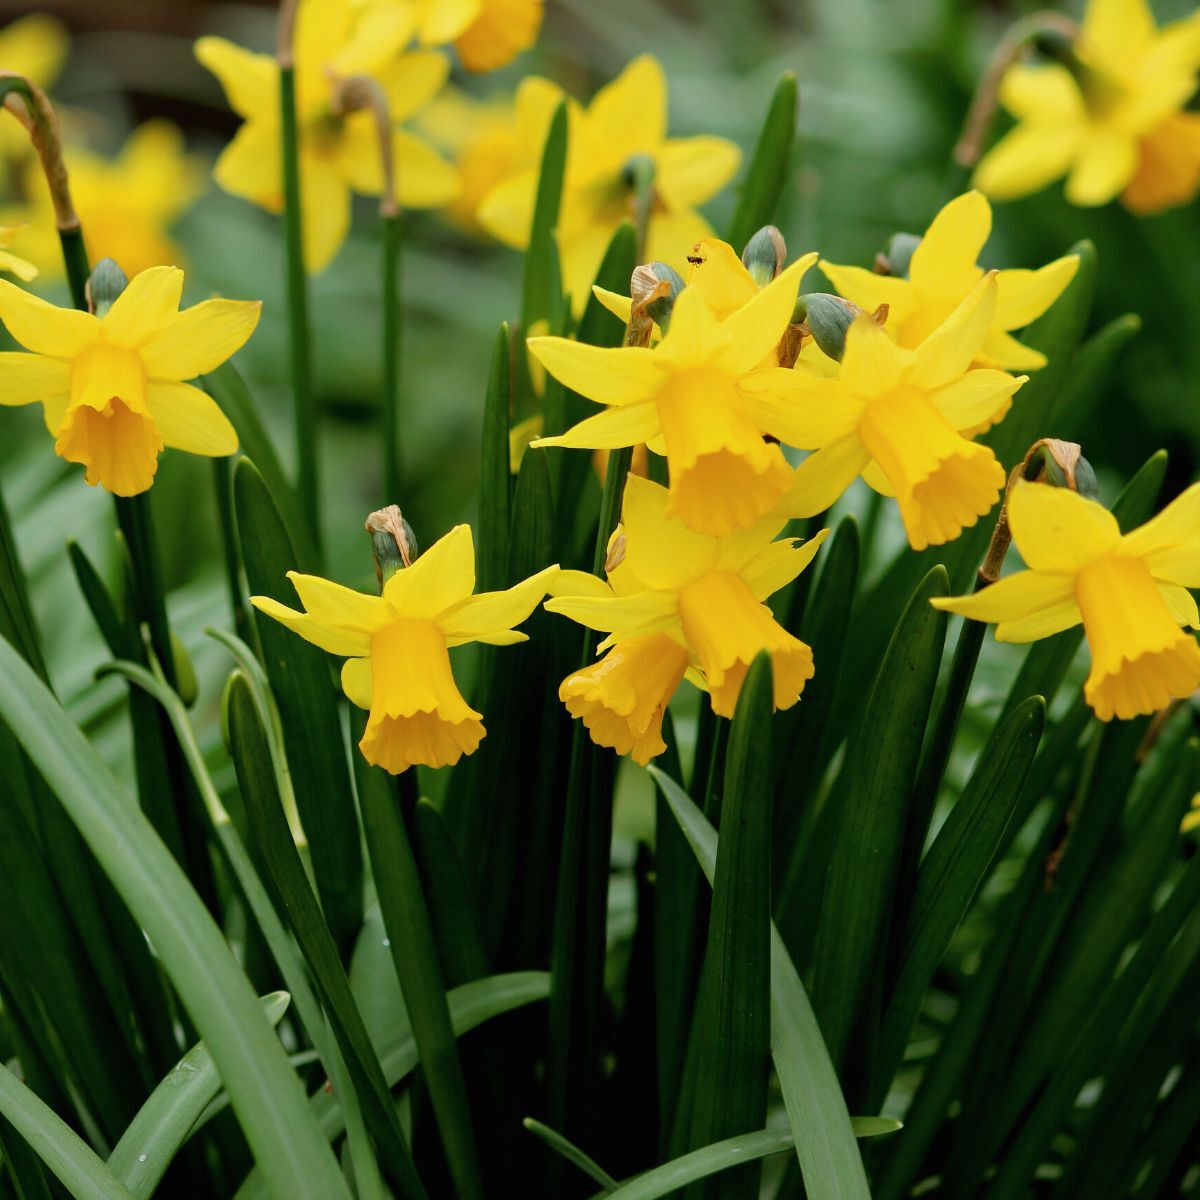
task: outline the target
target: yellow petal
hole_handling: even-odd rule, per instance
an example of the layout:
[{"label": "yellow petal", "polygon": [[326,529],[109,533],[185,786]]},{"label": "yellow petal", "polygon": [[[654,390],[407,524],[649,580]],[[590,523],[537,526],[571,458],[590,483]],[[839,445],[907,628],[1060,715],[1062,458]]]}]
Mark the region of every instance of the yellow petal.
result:
[{"label": "yellow petal", "polygon": [[213,174],[215,181],[225,191],[251,201],[274,213],[282,209],[282,174],[280,137],[278,127],[254,120],[242,125],[218,158]]},{"label": "yellow petal", "polygon": [[977,361],[981,364],[998,367],[1010,372],[1037,370],[1045,366],[1048,360],[1043,353],[1026,345],[1011,335],[993,326],[985,340]]},{"label": "yellow petal", "polygon": [[852,393],[865,400],[884,395],[899,386],[902,377],[916,362],[912,353],[897,346],[883,329],[871,316],[864,312],[855,317],[847,331],[839,381]]},{"label": "yellow petal", "polygon": [[244,118],[269,119],[277,121],[279,100],[278,91],[278,67],[274,58],[269,55],[250,52],[222,38],[208,36],[198,39],[195,45],[195,54],[200,63],[217,76],[231,107]]},{"label": "yellow petal", "polygon": [[973,190],[957,197],[944,206],[934,219],[912,255],[908,277],[918,290],[926,295],[961,297],[977,284],[981,271],[976,263],[991,231],[992,219],[990,205],[981,192]]},{"label": "yellow petal", "polygon": [[661,427],[655,406],[651,402],[612,407],[579,423],[561,435],[535,439],[529,445],[534,448],[549,447],[603,449],[613,449],[644,443],[660,433]]},{"label": "yellow petal", "polygon": [[882,304],[887,304],[889,309],[886,327],[893,332],[911,313],[917,302],[910,280],[896,276],[886,276],[855,266],[840,266],[821,259],[818,266],[841,296],[868,312],[873,312]]},{"label": "yellow petal", "polygon": [[425,45],[442,45],[455,39],[479,16],[484,7],[482,0],[438,0],[438,3],[424,5],[419,30],[420,41]]},{"label": "yellow petal", "polygon": [[625,560],[639,580],[647,587],[660,590],[676,589],[715,563],[718,547],[713,538],[694,531],[669,516],[670,495],[667,490],[647,479],[631,475],[627,481],[622,504],[622,522],[626,537]]},{"label": "yellow petal", "polygon": [[35,402],[52,403],[60,399],[65,400],[70,388],[70,365],[62,360],[19,351],[0,352],[0,406],[17,406]]},{"label": "yellow petal", "polygon": [[975,171],[972,183],[993,200],[1002,201],[1012,200],[1035,192],[1067,173],[1078,152],[1085,133],[1082,123],[1040,123],[1020,124],[1003,137],[984,157]]},{"label": "yellow petal", "polygon": [[141,272],[131,280],[102,319],[101,323],[105,339],[114,345],[137,350],[176,316],[183,288],[184,274],[178,267],[158,266]]},{"label": "yellow petal", "polygon": [[662,630],[676,620],[675,597],[666,593],[648,591],[628,596],[569,596],[555,597],[545,602],[546,611],[557,613],[587,627],[614,635],[620,639]]},{"label": "yellow petal", "polygon": [[863,401],[849,391],[840,381],[832,379],[814,379],[785,367],[756,371],[742,379],[738,388],[743,408],[761,430],[798,449],[814,449],[842,438],[856,429],[864,408]]},{"label": "yellow petal", "polygon": [[7,250],[0,250],[0,270],[8,271],[24,282],[29,282],[36,278],[39,273],[37,267]]},{"label": "yellow petal", "polygon": [[293,610],[270,597],[254,596],[250,598],[252,605],[265,615],[279,622],[311,643],[330,653],[341,656],[364,656],[370,653],[370,635],[362,631],[323,624],[307,614]]},{"label": "yellow petal", "polygon": [[350,227],[350,191],[346,181],[332,164],[316,161],[302,162],[303,232],[305,266],[311,273],[318,274],[326,268],[335,256],[343,243]]},{"label": "yellow petal", "polygon": [[442,89],[449,75],[450,64],[445,54],[433,51],[414,51],[403,55],[381,77],[388,101],[390,118],[393,124],[401,124],[426,105]]},{"label": "yellow petal", "polygon": [[506,633],[525,620],[545,596],[559,569],[555,564],[504,591],[488,592],[469,597],[443,614],[438,623],[450,646],[491,638],[500,633]]},{"label": "yellow petal", "polygon": [[659,352],[641,347],[601,348],[558,337],[532,337],[526,343],[531,354],[555,378],[571,390],[598,403],[609,405],[630,405],[652,400],[662,387],[663,371],[654,356]]},{"label": "yellow petal", "polygon": [[[1186,202],[1194,196],[1200,183],[1200,113],[1180,112],[1167,117],[1142,137],[1139,143],[1139,163],[1137,173],[1121,194],[1122,203],[1133,212],[1140,214],[1155,213]],[[1195,26],[1200,34],[1200,21]]]},{"label": "yellow petal", "polygon": [[1156,581],[1157,588],[1173,619],[1177,624],[1200,629],[1200,610],[1191,592],[1182,586]]},{"label": "yellow petal", "polygon": [[1008,499],[1008,516],[1014,542],[1028,567],[1038,570],[1066,572],[1078,570],[1109,553],[1120,541],[1120,531],[1111,513],[1097,502],[1086,499],[1068,489],[1023,481],[1017,483]]},{"label": "yellow petal", "polygon": [[202,302],[174,315],[142,345],[139,354],[150,378],[178,381],[190,379],[213,370],[240,349],[255,330],[261,314],[261,302],[215,299]]},{"label": "yellow petal", "polygon": [[726,365],[726,358],[738,356],[733,341],[737,327],[730,328],[730,322],[720,323],[700,293],[685,288],[678,296],[673,306],[670,324],[662,342],[653,353],[659,356],[658,362],[679,370],[714,362],[731,374],[740,374],[739,370],[730,370]]},{"label": "yellow petal", "polygon": [[698,240],[688,253],[689,271],[686,278],[686,286],[698,292],[705,300],[714,314],[723,320],[757,295],[758,287],[733,247],[717,238],[706,238]]},{"label": "yellow petal", "polygon": [[763,600],[791,582],[810,564],[828,535],[828,529],[823,529],[807,540],[789,539],[773,543],[743,567],[739,574],[758,600]]},{"label": "yellow petal", "polygon": [[165,446],[204,456],[219,457],[233,454],[238,449],[238,436],[231,423],[213,399],[203,391],[187,383],[153,381],[147,386],[147,404]]},{"label": "yellow petal", "polygon": [[734,143],[718,137],[698,136],[667,140],[659,151],[655,187],[662,193],[671,209],[692,208],[705,203],[715,195],[732,179],[738,168],[741,157],[740,151]]},{"label": "yellow petal", "polygon": [[5,280],[0,280],[0,319],[14,339],[28,350],[62,359],[73,358],[98,340],[100,324],[96,318],[85,312],[57,307]]},{"label": "yellow petal", "polygon": [[885,498],[896,499],[896,492],[879,464],[872,460],[862,471],[863,481],[874,491]]},{"label": "yellow petal", "polygon": [[739,375],[752,370],[772,354],[791,322],[801,281],[806,271],[816,263],[818,255],[810,253],[799,258],[727,318],[723,324],[731,345],[721,358],[721,364],[730,374]]},{"label": "yellow petal", "polygon": [[1018,63],[1005,72],[1000,92],[1000,98],[1003,105],[1018,118],[1029,118],[1049,125],[1075,123],[1085,115],[1086,106],[1078,84],[1069,70],[1061,64],[1026,65]]},{"label": "yellow petal", "polygon": [[1200,587],[1200,484],[1193,484],[1166,506],[1158,515],[1123,538],[1122,547],[1124,551],[1142,558],[1155,579],[1187,587]]},{"label": "yellow petal", "polygon": [[550,596],[579,596],[608,597],[614,593],[608,583],[587,572],[570,569],[558,571],[548,582],[547,589]]},{"label": "yellow petal", "polygon": [[525,249],[528,245],[537,186],[537,172],[533,169],[525,169],[516,173],[493,188],[483,198],[476,213],[481,226],[496,239],[515,249]]},{"label": "yellow petal", "polygon": [[397,165],[397,198],[402,207],[423,209],[440,207],[454,201],[462,187],[457,170],[425,142],[404,130],[398,130],[393,133],[393,151]]},{"label": "yellow petal", "polygon": [[467,70],[475,72],[494,71],[507,64],[521,52],[534,44],[541,26],[545,0],[485,0],[481,13],[459,37],[454,46]]},{"label": "yellow petal", "polygon": [[1021,329],[1046,312],[1072,281],[1078,268],[1079,260],[1078,255],[1066,255],[1037,270],[1002,270],[996,274],[997,295],[994,322],[1003,330]]},{"label": "yellow petal", "polygon": [[796,469],[790,490],[782,505],[789,514],[799,517],[812,516],[829,508],[845,491],[871,460],[871,456],[856,432],[811,453]]},{"label": "yellow petal", "polygon": [[965,596],[931,599],[934,607],[979,621],[997,623],[996,637],[998,641],[1027,642],[1047,637],[1079,623],[1082,617],[1075,600],[1073,576],[1069,574],[1026,570],[1013,573],[987,587]]},{"label": "yellow petal", "polygon": [[469,525],[459,524],[421,554],[409,567],[396,572],[385,585],[384,596],[396,611],[410,618],[433,619],[472,594],[475,586],[475,558],[472,533]]},{"label": "yellow petal", "polygon": [[628,296],[623,296],[594,284],[592,288],[592,293],[604,308],[618,318],[627,325],[630,319],[632,311],[632,299]]},{"label": "yellow petal", "polygon": [[1067,181],[1065,192],[1069,202],[1083,206],[1095,206],[1104,204],[1115,198],[1135,175],[1138,163],[1137,143],[1135,137],[1106,126],[1093,129],[1082,146]]},{"label": "yellow petal", "polygon": [[929,398],[954,429],[961,431],[967,431],[992,421],[1001,410],[1007,411],[1012,396],[1027,380],[1027,376],[1015,377],[1003,371],[991,369],[978,369],[968,371],[953,382],[931,393]]},{"label": "yellow petal", "polygon": [[598,171],[610,165],[618,169],[634,154],[656,152],[665,138],[667,117],[667,85],[661,65],[650,55],[644,54],[630,62],[617,78],[599,90],[588,107],[584,120],[584,139]]},{"label": "yellow petal", "polygon": [[1146,0],[1088,0],[1085,10],[1080,43],[1081,50],[1093,60],[1102,64],[1122,64],[1129,61],[1149,47],[1156,34],[1155,21]]},{"label": "yellow petal", "polygon": [[908,380],[913,386],[927,390],[940,388],[957,380],[977,358],[992,325],[996,307],[997,289],[994,271],[979,281],[943,322],[916,348],[916,362]]},{"label": "yellow petal", "polygon": [[307,614],[323,625],[340,627],[360,632],[373,633],[389,622],[391,616],[388,606],[381,597],[362,593],[318,576],[289,571],[287,576],[294,586]]},{"label": "yellow petal", "polygon": [[363,658],[349,658],[343,664],[341,671],[341,682],[344,693],[351,703],[362,709],[370,709],[373,681],[371,663],[369,657]]}]

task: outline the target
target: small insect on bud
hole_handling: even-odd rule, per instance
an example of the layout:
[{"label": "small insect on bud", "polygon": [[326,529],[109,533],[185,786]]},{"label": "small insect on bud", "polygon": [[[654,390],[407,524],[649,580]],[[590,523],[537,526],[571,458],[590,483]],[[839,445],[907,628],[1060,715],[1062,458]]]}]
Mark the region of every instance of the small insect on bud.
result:
[{"label": "small insect on bud", "polygon": [[372,539],[372,550],[376,566],[378,584],[381,590],[388,580],[399,570],[410,566],[418,554],[417,542],[411,526],[403,517],[400,508],[394,504],[369,514],[364,526]]},{"label": "small insect on bud", "polygon": [[921,242],[921,237],[908,233],[898,232],[890,238],[885,250],[876,256],[873,269],[876,274],[900,277],[907,277],[909,271],[912,255]]},{"label": "small insect on bud", "polygon": [[776,278],[782,269],[786,256],[786,244],[782,234],[774,225],[768,225],[758,230],[747,243],[742,254],[742,261],[757,287],[762,288]]},{"label": "small insect on bud", "polygon": [[[821,350],[830,357],[840,361],[844,353],[846,332],[850,325],[863,309],[840,297],[824,293],[813,293],[798,297],[792,323],[802,324],[804,331],[814,339]],[[886,306],[882,306],[871,316],[881,324],[886,320],[887,312]]]},{"label": "small insect on bud", "polygon": [[97,317],[103,317],[128,284],[128,278],[120,266],[112,258],[106,258],[99,261],[93,269],[86,285],[86,294],[89,311]]}]

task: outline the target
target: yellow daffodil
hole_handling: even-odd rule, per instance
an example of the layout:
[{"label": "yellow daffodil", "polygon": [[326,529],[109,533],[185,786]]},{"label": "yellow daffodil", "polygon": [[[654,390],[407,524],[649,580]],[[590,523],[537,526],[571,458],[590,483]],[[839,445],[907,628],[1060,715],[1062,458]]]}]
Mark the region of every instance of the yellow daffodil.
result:
[{"label": "yellow daffodil", "polygon": [[624,492],[622,525],[612,543],[607,583],[580,572],[561,572],[546,608],[608,635],[598,648],[606,655],[598,662],[566,678],[559,693],[572,715],[583,719],[595,741],[645,762],[662,751],[661,724],[664,709],[686,672],[710,693],[714,713],[731,717],[748,667],[760,651],[769,651],[773,663],[775,708],[793,706],[814,671],[812,649],[779,626],[763,601],[795,578],[812,561],[827,531],[801,544],[798,539],[773,540],[786,522],[774,518],[722,539],[693,532],[669,516],[669,494],[657,484],[631,475]]},{"label": "yellow daffodil", "polygon": [[[667,87],[660,63],[646,55],[632,62],[616,80],[600,90],[586,109],[570,101],[568,152],[557,235],[564,285],[581,311],[610,238],[620,223],[632,215],[635,196],[629,173],[631,164],[640,159],[652,164],[654,194],[645,255],[683,269],[679,254],[712,231],[696,209],[733,178],[740,156],[734,144],[715,137],[667,138]],[[551,118],[564,95],[546,80],[527,80],[518,94],[519,168],[485,197],[479,212],[480,223],[501,241],[521,250],[528,246],[541,150]]]},{"label": "yellow daffodil", "polygon": [[[199,158],[186,153],[180,130],[168,121],[152,120],[132,132],[115,158],[109,159],[88,150],[68,149],[66,156],[73,201],[80,218],[90,259],[113,258],[132,276],[154,266],[183,262],[182,252],[170,237],[170,229],[203,191],[205,174]],[[39,163],[31,163],[27,169],[26,194],[32,198],[28,207],[14,209],[8,214],[28,221],[27,249],[30,259],[47,279],[62,276],[62,255],[54,221],[53,207]]]},{"label": "yellow daffodil", "polygon": [[1025,380],[992,368],[971,369],[993,325],[997,293],[995,277],[986,276],[944,322],[912,351],[896,345],[873,317],[860,313],[847,331],[844,355],[836,378],[818,378],[796,371],[807,389],[779,423],[778,436],[794,446],[815,451],[797,468],[790,504],[795,515],[813,515],[830,506],[860,473],[877,492],[896,496],[911,546],[917,550],[951,541],[993,507],[1005,482],[1005,472],[991,450],[962,435],[993,417]]},{"label": "yellow daffodil", "polygon": [[816,256],[805,256],[719,321],[701,288],[685,288],[675,300],[668,333],[656,347],[599,348],[556,337],[530,338],[529,351],[555,377],[577,393],[606,406],[605,411],[584,421],[559,437],[538,440],[534,445],[609,449],[646,442],[654,452],[667,455],[670,471],[670,515],[678,515],[687,526],[702,533],[720,535],[751,526],[776,507],[791,485],[793,473],[777,444],[764,440],[764,433],[783,438],[794,408],[812,383],[796,371],[772,365],[777,347],[790,322],[801,277]]},{"label": "yellow daffodil", "polygon": [[[992,215],[988,201],[979,191],[971,191],[949,202],[934,219],[912,255],[907,277],[882,275],[855,266],[841,266],[821,260],[820,267],[844,298],[870,312],[882,304],[889,305],[885,328],[900,346],[913,350],[949,316],[985,274],[977,261],[991,231]],[[1045,355],[1011,337],[1011,331],[1022,328],[1041,315],[1054,303],[1076,274],[1079,257],[1069,254],[1038,270],[1001,270],[996,273],[997,298],[992,322],[977,363],[1012,370],[1038,369],[1046,364]]]},{"label": "yellow daffodil", "polygon": [[1200,685],[1200,646],[1181,626],[1200,627],[1196,603],[1188,589],[1200,586],[1200,485],[1193,485],[1148,523],[1123,536],[1113,516],[1099,504],[1065,489],[1020,481],[1008,501],[1008,519],[1015,544],[1028,569],[1016,572],[973,595],[932,600],[936,606],[980,621],[995,622],[998,641],[1030,642],[1083,623],[1093,662],[1085,684],[1085,698],[1102,720],[1125,719],[1163,709],[1172,698],[1186,697]]},{"label": "yellow daffodil", "polygon": [[437,767],[454,763],[477,748],[485,733],[481,715],[468,705],[456,686],[447,649],[471,642],[508,646],[528,639],[512,627],[528,618],[559,570],[555,565],[505,591],[475,594],[475,556],[470,526],[459,525],[385,583],[382,596],[366,595],[318,577],[288,572],[305,611],[298,612],[268,597],[252,597],[254,606],[323,650],[347,658],[340,675],[347,699],[370,713],[360,748],[367,761],[396,774],[415,764]]},{"label": "yellow daffodil", "polygon": [[[23,76],[48,91],[56,81],[66,60],[70,47],[66,29],[61,21],[45,13],[33,13],[12,22],[0,29],[0,68]],[[7,118],[0,122],[0,154],[6,159],[24,159],[32,156],[32,145],[28,134],[18,122]]]},{"label": "yellow daffodil", "polygon": [[10,272],[26,283],[37,277],[38,271],[36,266],[12,253],[9,248],[14,238],[25,226],[19,225],[0,225],[0,270]]},{"label": "yellow daffodil", "polygon": [[261,304],[215,298],[178,312],[184,272],[172,267],[156,267],[135,276],[102,317],[54,306],[5,281],[0,281],[0,318],[13,338],[30,352],[0,353],[0,405],[42,404],[45,423],[62,458],[85,465],[87,482],[126,497],[145,491],[152,485],[160,453],[166,446],[205,456],[225,456],[237,450],[237,436],[227,418],[206,393],[184,381],[214,369],[244,344],[257,325]]},{"label": "yellow daffodil", "polygon": [[1103,205],[1119,195],[1136,212],[1155,211],[1188,201],[1200,186],[1200,114],[1182,111],[1196,92],[1200,53],[1200,13],[1158,30],[1146,0],[1089,0],[1075,51],[1076,69],[1057,63],[1013,65],[1003,79],[999,98],[1019,123],[980,161],[974,183],[997,201],[1028,195],[1065,174],[1067,199],[1081,206]]},{"label": "yellow daffodil", "polygon": [[[446,57],[434,51],[402,52],[413,27],[400,8],[378,5],[363,11],[349,0],[301,0],[294,44],[305,258],[309,270],[320,271],[332,260],[349,230],[351,193],[379,196],[384,184],[374,115],[365,109],[343,113],[338,101],[339,82],[354,76],[369,76],[386,92],[391,120],[398,125],[411,117],[440,90],[449,69]],[[197,58],[219,78],[231,106],[245,121],[217,161],[214,176],[221,187],[276,213],[283,205],[278,63],[272,56],[253,53],[220,38],[203,37],[196,44]],[[429,208],[444,205],[454,197],[459,185],[456,172],[425,141],[397,127],[392,134],[398,202],[406,208]]]},{"label": "yellow daffodil", "polygon": [[440,46],[453,43],[464,66],[472,72],[490,72],[508,64],[522,51],[532,46],[536,40],[542,24],[544,0],[359,0],[360,6],[387,8],[400,11],[411,24],[417,39],[422,46]]},{"label": "yellow daffodil", "polygon": [[482,231],[477,218],[478,209],[484,197],[512,170],[517,155],[517,124],[514,104],[511,99],[494,98],[478,102],[449,85],[416,118],[416,126],[432,142],[449,155],[458,171],[461,184],[459,193],[445,208],[446,215],[456,223],[474,231]]}]

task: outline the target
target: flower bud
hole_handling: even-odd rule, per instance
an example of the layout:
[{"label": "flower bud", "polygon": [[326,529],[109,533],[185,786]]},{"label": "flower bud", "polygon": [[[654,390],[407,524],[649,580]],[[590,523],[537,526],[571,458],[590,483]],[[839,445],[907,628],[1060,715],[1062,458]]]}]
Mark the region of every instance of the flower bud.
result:
[{"label": "flower bud", "polygon": [[900,277],[907,277],[912,256],[922,240],[920,236],[902,232],[898,232],[891,237],[884,252],[876,256],[874,273]]},{"label": "flower bud", "polygon": [[758,230],[747,243],[742,254],[742,261],[757,287],[762,288],[776,278],[782,269],[786,256],[786,244],[782,234],[774,225],[768,225]]},{"label": "flower bud", "polygon": [[1054,439],[1043,439],[1032,446],[1024,462],[1024,476],[1026,480],[1043,482],[1053,486],[1066,487],[1089,499],[1098,499],[1099,491],[1094,471],[1087,459],[1082,456],[1081,447],[1077,444]]},{"label": "flower bud", "polygon": [[685,286],[683,279],[667,264],[656,261],[636,267],[631,277],[631,290],[632,306],[628,344],[637,345],[648,345],[650,324],[657,323],[664,334],[668,328],[675,299]]},{"label": "flower bud", "polygon": [[89,310],[94,316],[103,317],[128,284],[128,279],[121,267],[112,258],[106,258],[99,261],[93,269],[86,285],[86,292]]},{"label": "flower bud", "polygon": [[364,526],[372,539],[372,551],[376,566],[378,586],[381,590],[388,580],[399,570],[411,565],[418,553],[416,538],[411,527],[403,517],[400,508],[394,504],[369,514]]},{"label": "flower bud", "polygon": [[823,293],[812,293],[798,297],[792,323],[801,323],[826,355],[840,361],[844,352],[846,331],[855,318],[862,310],[850,302],[834,295]]}]

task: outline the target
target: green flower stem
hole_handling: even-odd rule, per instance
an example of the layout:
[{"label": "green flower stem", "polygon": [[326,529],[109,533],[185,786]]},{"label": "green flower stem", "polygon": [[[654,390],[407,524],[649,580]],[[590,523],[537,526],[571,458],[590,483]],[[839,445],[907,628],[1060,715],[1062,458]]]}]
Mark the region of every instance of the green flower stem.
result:
[{"label": "green flower stem", "polygon": [[130,497],[114,496],[118,524],[128,547],[133,576],[131,600],[139,622],[147,626],[152,647],[172,688],[176,686],[175,661],[167,615],[149,491]]},{"label": "green flower stem", "polygon": [[307,278],[303,259],[302,204],[299,164],[294,68],[290,62],[280,64],[280,90],[287,298],[290,361],[295,427],[298,488],[301,504],[315,545],[320,548],[320,510],[317,453],[317,405],[313,389]]},{"label": "green flower stem", "polygon": [[402,482],[400,419],[401,387],[400,383],[402,327],[401,271],[403,232],[402,220],[398,210],[383,213],[383,440],[385,496],[389,503],[400,503]]}]

